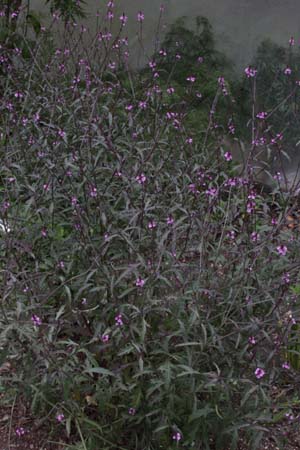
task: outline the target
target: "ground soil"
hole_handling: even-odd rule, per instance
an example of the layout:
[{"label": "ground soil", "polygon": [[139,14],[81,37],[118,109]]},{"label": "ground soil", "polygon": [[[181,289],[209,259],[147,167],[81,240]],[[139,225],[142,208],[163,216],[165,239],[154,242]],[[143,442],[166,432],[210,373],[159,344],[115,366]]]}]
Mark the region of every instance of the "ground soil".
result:
[{"label": "ground soil", "polygon": [[[64,425],[54,433],[49,426],[49,422],[34,418],[28,413],[28,409],[20,401],[18,404],[7,406],[9,405],[1,405],[0,416],[0,450],[65,450],[70,442],[65,433]],[[24,430],[24,434],[18,437],[17,430],[19,429]]]},{"label": "ground soil", "polygon": [[[28,411],[25,405],[19,404],[13,406],[2,406],[0,412],[0,450],[67,450],[71,444],[71,440],[66,435],[63,424],[54,433],[49,426],[49,422],[47,421],[41,423],[41,419],[33,418]],[[271,428],[268,436],[266,437],[258,450],[300,450],[300,430],[295,433],[295,427],[286,421]],[[239,443],[238,450],[249,450],[249,446],[242,438]],[[19,428],[23,428],[26,433],[22,436],[18,436],[15,431]],[[286,442],[279,445],[276,444],[276,436],[280,441],[284,437]]]}]

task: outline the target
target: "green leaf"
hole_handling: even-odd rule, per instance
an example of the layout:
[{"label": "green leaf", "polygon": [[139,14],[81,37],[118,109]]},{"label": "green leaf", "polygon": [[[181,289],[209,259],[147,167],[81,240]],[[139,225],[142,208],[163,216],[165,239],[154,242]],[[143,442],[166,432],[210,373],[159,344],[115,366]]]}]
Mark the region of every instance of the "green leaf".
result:
[{"label": "green leaf", "polygon": [[93,374],[98,374],[107,376],[111,376],[115,377],[116,375],[114,373],[107,369],[101,367],[97,367],[95,368],[89,368],[84,370],[83,373]]}]

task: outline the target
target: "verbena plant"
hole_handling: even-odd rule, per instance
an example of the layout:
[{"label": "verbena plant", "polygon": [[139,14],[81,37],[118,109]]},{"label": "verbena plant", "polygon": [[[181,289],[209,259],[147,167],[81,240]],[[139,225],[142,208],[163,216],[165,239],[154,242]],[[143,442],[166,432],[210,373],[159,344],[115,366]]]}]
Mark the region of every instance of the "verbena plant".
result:
[{"label": "verbena plant", "polygon": [[[226,132],[216,121],[219,100],[231,102],[223,77],[214,80],[216,91],[207,120],[195,127],[188,121],[189,98],[197,97],[195,74],[187,74],[181,97],[176,99],[172,80],[160,82],[160,64],[152,58],[148,77],[130,69],[125,14],[120,17],[120,34],[112,36],[113,5],[110,1],[101,27],[81,53],[78,44],[86,30],[82,28],[80,37],[75,39],[70,26],[63,47],[54,49],[49,58],[41,35],[28,61],[15,49],[5,49],[9,58],[2,60],[7,76],[1,78],[1,169],[0,173],[1,213],[1,313],[0,326],[1,362],[10,361],[12,371],[1,379],[7,391],[30,403],[33,413],[39,416],[51,414],[53,427],[62,427],[78,442],[76,448],[96,449],[156,450],[160,448],[235,449],[242,433],[253,448],[257,448],[268,426],[288,414],[297,414],[297,401],[286,403],[274,396],[274,387],[299,382],[297,330],[299,282],[299,242],[296,231],[283,225],[289,210],[289,197],[278,188],[274,202],[260,194],[250,170],[242,177],[236,177],[229,147],[222,145],[224,134],[233,135],[234,123]],[[249,72],[248,83],[253,87],[256,80],[255,72]],[[139,12],[137,27],[141,34],[144,16]],[[262,119],[252,117],[253,128]]]}]

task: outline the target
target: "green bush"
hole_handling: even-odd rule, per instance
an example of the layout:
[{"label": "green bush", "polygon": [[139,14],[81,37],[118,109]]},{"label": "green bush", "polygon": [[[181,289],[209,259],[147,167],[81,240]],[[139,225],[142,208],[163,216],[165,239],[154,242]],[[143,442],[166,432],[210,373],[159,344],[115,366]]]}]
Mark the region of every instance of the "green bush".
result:
[{"label": "green bush", "polygon": [[[6,83],[2,78],[0,170],[1,220],[0,242],[1,282],[0,354],[2,362],[9,360],[13,369],[2,381],[6,389],[29,401],[36,416],[52,413],[53,427],[62,427],[78,441],[77,448],[134,450],[168,448],[234,449],[242,433],[255,449],[269,426],[290,411],[290,404],[273,401],[273,387],[299,381],[297,340],[299,239],[294,239],[294,231],[283,226],[289,207],[288,198],[279,191],[274,201],[259,194],[250,178],[236,176],[229,148],[220,145],[224,132],[211,117],[202,124],[203,132],[199,137],[188,118],[189,104],[165,103],[166,89],[157,85],[151,72],[148,77],[128,70],[126,41],[120,34],[110,47],[110,35],[104,29],[82,54],[68,42],[45,63],[43,45],[39,41],[30,62],[19,55],[18,72],[12,65]],[[215,80],[216,92],[222,91],[222,81]],[[197,87],[188,85],[191,96]]]}]

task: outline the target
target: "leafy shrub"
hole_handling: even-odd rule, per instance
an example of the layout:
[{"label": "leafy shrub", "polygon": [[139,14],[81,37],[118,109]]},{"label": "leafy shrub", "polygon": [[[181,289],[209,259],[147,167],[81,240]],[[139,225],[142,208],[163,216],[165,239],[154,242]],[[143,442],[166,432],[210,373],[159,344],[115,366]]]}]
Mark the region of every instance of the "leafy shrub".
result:
[{"label": "leafy shrub", "polygon": [[[298,318],[299,240],[294,238],[295,231],[283,226],[286,214],[290,211],[289,198],[278,189],[274,202],[259,193],[250,176],[237,177],[228,147],[221,146],[224,130],[217,126],[216,115],[211,113],[199,137],[187,119],[189,103],[164,102],[172,93],[156,84],[156,72],[160,73],[160,65],[146,78],[129,69],[127,41],[121,34],[113,39],[107,28],[103,28],[82,53],[67,40],[61,49],[55,49],[47,63],[41,40],[37,44],[30,63],[19,54],[18,70],[10,66],[8,79],[2,80],[0,189],[1,195],[1,311],[0,328],[1,360],[10,360],[13,371],[3,379],[6,389],[28,400],[37,415],[48,414],[78,440],[78,445],[85,449],[133,449],[181,448],[234,449],[242,431],[255,449],[268,426],[290,411],[290,405],[274,400],[274,386],[299,381],[298,367],[289,355],[297,356],[295,322]],[[216,81],[216,99],[225,96],[223,79]],[[189,96],[196,95],[194,83],[186,79]],[[126,15],[121,17],[121,33],[126,23]]]}]

